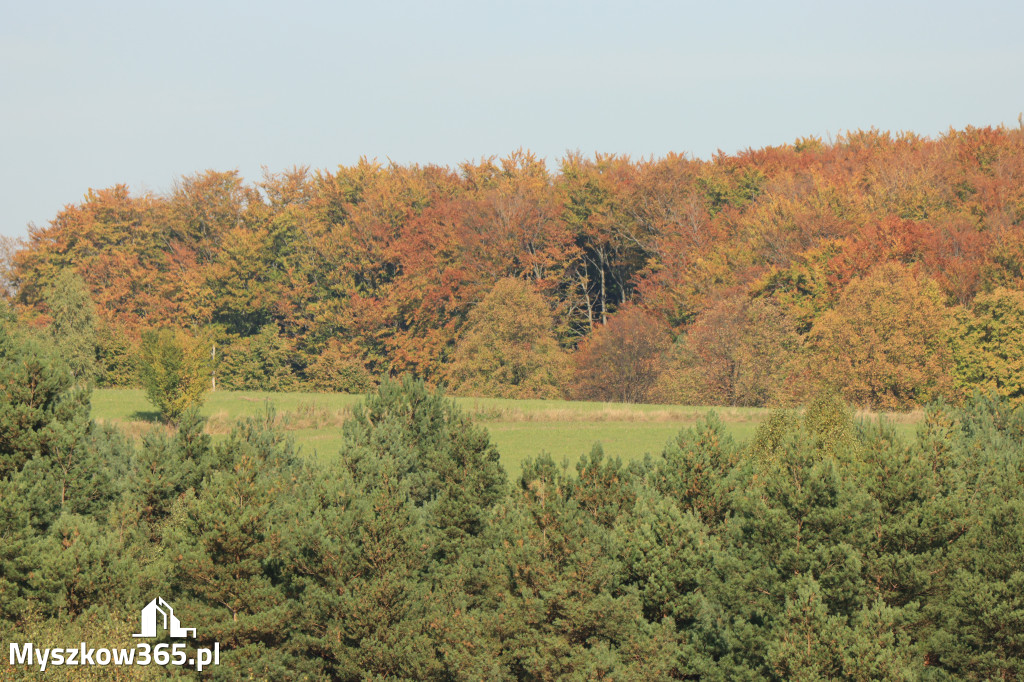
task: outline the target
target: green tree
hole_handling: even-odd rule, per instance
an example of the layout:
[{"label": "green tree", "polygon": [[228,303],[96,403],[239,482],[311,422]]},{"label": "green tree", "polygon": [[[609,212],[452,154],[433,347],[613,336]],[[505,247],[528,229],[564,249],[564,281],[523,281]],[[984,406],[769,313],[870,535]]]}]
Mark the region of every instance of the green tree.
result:
[{"label": "green tree", "polygon": [[74,387],[70,369],[44,340],[33,338],[16,329],[13,320],[0,320],[0,478],[10,477],[33,458],[53,455],[58,449],[82,439],[88,431],[90,407],[88,393]]},{"label": "green tree", "polygon": [[557,679],[646,679],[645,661],[634,653],[648,640],[643,624],[641,600],[634,589],[625,585],[619,542],[622,536],[605,527],[575,497],[566,472],[559,469],[548,455],[526,463],[511,500],[500,508],[493,528],[487,564],[502,598],[494,605],[493,636],[502,642],[501,661],[516,679],[552,680]]},{"label": "green tree", "polygon": [[198,407],[202,402],[204,394],[210,385],[209,354],[208,347],[181,329],[164,328],[145,332],[142,339],[139,367],[140,380],[146,391],[147,397],[167,421],[176,422],[185,411],[192,407]]},{"label": "green tree", "polygon": [[567,361],[555,338],[552,318],[546,301],[525,281],[515,278],[506,278],[498,281],[484,299],[470,312],[466,326],[456,346],[449,372],[455,392],[463,394],[496,397],[533,398],[555,398],[561,395]]},{"label": "green tree", "polygon": [[392,677],[415,679],[501,679],[495,643],[483,635],[482,614],[473,610],[485,579],[474,566],[485,545],[494,509],[505,493],[505,476],[485,431],[469,422],[453,402],[427,390],[423,382],[406,377],[400,382],[386,380],[357,410],[345,427],[340,470],[325,472],[309,485],[299,527],[288,535],[286,557],[297,568],[291,579],[299,596],[302,629],[315,637],[311,650],[336,678]]},{"label": "green tree", "polygon": [[[208,647],[218,641],[224,650],[222,668],[212,672],[222,679],[250,677],[275,679],[308,675],[315,660],[303,661],[292,654],[294,604],[284,586],[281,573],[291,570],[280,561],[282,536],[301,522],[295,502],[298,484],[304,479],[303,469],[288,441],[268,427],[273,415],[269,413],[262,418],[253,418],[238,426],[216,450],[217,466],[206,476],[201,487],[184,491],[171,507],[162,539],[160,564],[168,574],[168,585],[177,600],[174,604],[193,615],[199,630],[199,642]],[[187,484],[187,477],[181,477],[177,485]]]},{"label": "green tree", "polygon": [[342,463],[351,471],[356,482],[361,483],[364,476],[378,476],[377,462],[382,459],[393,460],[395,475],[408,483],[410,500],[423,511],[429,527],[437,533],[437,552],[458,552],[460,545],[483,530],[490,509],[504,494],[507,482],[497,451],[486,430],[472,423],[453,401],[428,390],[424,383],[406,375],[399,381],[387,380],[357,408],[343,427],[344,443],[340,454]]},{"label": "green tree", "polygon": [[141,447],[133,454],[125,479],[125,490],[120,511],[123,523],[139,530],[142,536],[157,542],[174,503],[182,495],[198,491],[204,478],[217,468],[219,460],[213,453],[210,436],[202,432],[205,422],[194,408],[183,414],[172,437],[158,430],[144,436]]},{"label": "green tree", "polygon": [[125,327],[115,322],[105,322],[101,321],[96,330],[97,352],[97,384],[101,387],[111,387],[118,388],[138,386],[138,369],[139,345],[138,340],[133,338]]},{"label": "green tree", "polygon": [[296,389],[297,380],[292,371],[292,346],[288,339],[281,336],[277,324],[271,323],[260,328],[257,334],[239,339],[224,348],[223,358],[218,367],[218,377],[223,388],[241,390],[284,391]]},{"label": "green tree", "polygon": [[[14,329],[11,319],[0,319],[0,622],[19,623],[35,615],[77,614],[105,595],[104,556],[116,563],[102,522],[108,509],[120,496],[130,448],[119,435],[90,421],[88,392],[75,384],[69,368],[57,357],[45,339],[34,339]],[[93,547],[80,556],[77,552],[87,546]],[[83,536],[86,544],[76,545]]]},{"label": "green tree", "polygon": [[347,471],[323,472],[307,485],[313,493],[303,497],[300,522],[283,537],[285,544],[283,555],[292,568],[287,579],[298,602],[297,630],[303,633],[309,656],[319,661],[334,679],[385,677],[405,679],[440,679],[443,667],[434,645],[452,625],[447,618],[429,617],[439,609],[438,577],[427,578],[433,544],[421,512],[410,496],[410,480],[400,477],[395,460],[386,457],[365,463],[357,483]]},{"label": "green tree", "polygon": [[1000,288],[992,292],[981,294],[976,298],[972,309],[961,314],[958,332],[953,346],[956,366],[956,382],[958,390],[968,394],[976,390],[992,391],[1017,403],[1024,402],[1024,292]]},{"label": "green tree", "polygon": [[95,381],[97,373],[97,317],[94,305],[85,282],[72,268],[64,268],[46,292],[45,301],[51,316],[49,332],[57,351],[69,366],[76,383],[90,387]]}]

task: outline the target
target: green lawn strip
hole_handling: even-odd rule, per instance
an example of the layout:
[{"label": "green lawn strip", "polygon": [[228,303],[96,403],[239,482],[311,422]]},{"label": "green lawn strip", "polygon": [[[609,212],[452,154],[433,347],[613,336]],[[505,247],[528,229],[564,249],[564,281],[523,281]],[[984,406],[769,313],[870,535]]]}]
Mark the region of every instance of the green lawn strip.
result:
[{"label": "green lawn strip", "polygon": [[[525,460],[547,452],[557,462],[574,466],[580,455],[589,452],[595,443],[601,443],[607,456],[629,460],[641,458],[648,453],[655,457],[680,430],[691,426],[709,412],[716,411],[729,433],[738,441],[748,440],[771,410],[760,408],[704,407],[508,399],[455,397],[457,403],[489,431],[510,477],[517,477]],[[292,436],[304,456],[326,463],[334,459],[342,443],[341,424],[363,395],[299,392],[218,391],[208,394],[200,412],[209,419],[208,429],[217,441],[225,435],[237,419],[264,413],[268,405],[275,408],[281,427]],[[141,389],[96,389],[92,397],[93,417],[121,427],[135,437],[152,428],[163,428]],[[920,415],[891,415],[900,434],[913,437]]]}]

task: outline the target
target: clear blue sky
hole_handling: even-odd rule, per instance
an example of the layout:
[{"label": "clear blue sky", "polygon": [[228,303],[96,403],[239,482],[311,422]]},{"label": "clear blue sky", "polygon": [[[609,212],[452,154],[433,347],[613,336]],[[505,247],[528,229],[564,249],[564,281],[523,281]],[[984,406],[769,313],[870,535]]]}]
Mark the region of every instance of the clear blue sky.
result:
[{"label": "clear blue sky", "polygon": [[86,190],[125,182],[135,190],[167,191],[178,176],[206,169],[239,169],[248,180],[296,165],[330,169],[365,156],[402,162],[450,164],[528,147],[553,164],[568,149],[659,156],[674,150],[705,158],[718,149],[728,152],[869,127],[937,135],[952,127],[1016,124],[1024,105],[1024,2],[919,2],[915,3],[727,2],[358,2],[44,2],[7,2],[0,9],[0,234],[23,235],[28,222],[45,225],[63,205],[80,201]]}]

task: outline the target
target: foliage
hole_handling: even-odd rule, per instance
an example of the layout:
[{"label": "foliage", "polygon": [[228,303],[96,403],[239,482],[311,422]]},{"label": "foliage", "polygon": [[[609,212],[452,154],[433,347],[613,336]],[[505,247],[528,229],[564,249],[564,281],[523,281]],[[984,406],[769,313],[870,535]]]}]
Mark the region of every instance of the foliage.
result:
[{"label": "foliage", "polygon": [[674,346],[655,390],[656,398],[662,402],[696,405],[706,404],[748,406],[793,404],[805,396],[806,376],[806,360],[802,354],[801,341],[794,324],[774,306],[762,300],[727,299],[698,318]]},{"label": "foliage", "polygon": [[[835,394],[822,394],[802,413],[777,413],[749,444],[733,441],[714,414],[678,435],[659,456],[626,465],[596,448],[571,473],[544,454],[525,465],[521,476],[509,486],[486,432],[420,380],[385,381],[346,422],[344,448],[334,463],[316,464],[299,457],[270,410],[242,423],[215,445],[194,411],[183,414],[177,430],[153,432],[135,448],[90,421],[67,368],[53,362],[46,346],[2,326],[5,377],[30,372],[56,410],[46,411],[6,382],[0,415],[38,412],[43,426],[4,440],[9,466],[0,479],[0,625],[13,641],[52,642],[70,636],[97,646],[132,646],[139,608],[157,594],[168,600],[201,647],[219,642],[223,660],[203,674],[212,679],[686,679],[1012,679],[1024,672],[1024,651],[1020,644],[1020,538],[1024,528],[1024,407],[995,394],[973,396],[961,407],[933,405],[915,439],[903,439],[885,422],[858,423]],[[148,668],[197,680],[193,670]]]},{"label": "foliage", "polygon": [[1024,401],[1024,292],[999,288],[990,293],[982,294],[975,299],[973,310],[962,312],[954,348],[957,387],[962,391],[969,393],[975,390],[993,391],[1015,402]]},{"label": "foliage", "polygon": [[84,434],[89,412],[88,393],[74,388],[70,369],[45,340],[34,338],[16,328],[13,321],[0,319],[0,436],[0,478],[9,476],[18,471],[31,459],[53,455]]},{"label": "foliage", "polygon": [[[980,292],[1024,290],[1024,129],[968,128],[931,138],[873,130],[851,132],[829,142],[814,139],[701,160],[675,154],[649,159],[570,153],[552,168],[526,150],[448,168],[362,161],[327,172],[297,168],[248,183],[235,172],[206,171],[181,178],[167,195],[134,194],[124,185],[92,191],[39,228],[0,266],[21,319],[44,327],[47,295],[60,272],[78,272],[97,307],[102,383],[124,384],[143,331],[160,327],[215,328],[242,345],[230,380],[247,386],[301,383],[322,390],[366,390],[369,377],[410,372],[436,386],[457,377],[468,391],[505,393],[506,378],[491,386],[483,365],[467,375],[466,353],[452,366],[459,343],[468,344],[470,314],[502,278],[526,281],[550,312],[557,342],[592,370],[601,369],[591,340],[636,306],[680,342],[661,399],[658,391],[585,388],[586,394],[630,400],[710,400],[724,404],[797,404],[816,367],[848,398],[860,404],[910,406],[948,393],[948,344],[933,368],[885,350],[888,324],[859,338],[862,349],[875,344],[882,361],[845,369],[834,351],[867,312],[854,301],[874,267],[911,268],[919,286],[943,305],[970,309]],[[986,379],[961,373],[958,400]],[[783,391],[772,374],[796,377]],[[758,370],[751,357],[778,358]],[[251,348],[265,359],[249,362]],[[864,378],[872,364],[879,378]]]},{"label": "foliage", "polygon": [[355,410],[351,420],[345,424],[342,457],[357,483],[368,477],[378,476],[382,458],[394,477],[408,486],[407,494],[413,503],[428,510],[429,522],[450,538],[443,541],[456,545],[459,537],[480,534],[486,509],[499,499],[505,484],[505,474],[498,462],[498,451],[491,445],[486,431],[470,422],[453,402],[427,390],[425,384],[406,375],[399,381],[385,380],[376,393],[368,397],[364,406]]},{"label": "foliage", "polygon": [[297,380],[292,371],[291,359],[292,349],[288,340],[280,336],[277,326],[271,323],[264,326],[255,335],[238,339],[222,349],[222,359],[218,364],[218,380],[224,389],[245,390],[284,391],[292,389],[296,386]]},{"label": "foliage", "polygon": [[637,307],[627,306],[594,331],[581,346],[575,357],[574,393],[578,398],[592,400],[609,400],[623,402],[645,402],[649,399],[662,368],[663,355],[669,349],[670,339],[667,329],[657,318]]},{"label": "foliage", "polygon": [[545,299],[521,279],[506,278],[498,281],[487,295],[469,314],[466,326],[457,344],[449,370],[455,392],[467,395],[519,398],[557,398],[561,395],[567,361],[554,336],[552,320]]},{"label": "foliage", "polygon": [[188,409],[200,405],[210,383],[208,345],[180,329],[164,328],[143,333],[139,363],[139,379],[146,391],[147,397],[165,419],[175,423]]},{"label": "foliage", "polygon": [[95,382],[97,371],[97,316],[88,290],[82,278],[71,269],[63,269],[46,292],[45,301],[51,318],[49,332],[58,353],[68,364],[77,383],[90,387]]},{"label": "foliage", "polygon": [[907,409],[950,394],[952,361],[949,337],[950,317],[934,284],[921,280],[905,267],[887,263],[877,267],[863,278],[855,279],[844,292],[836,307],[823,315],[810,333],[810,342],[819,352],[818,376],[824,384],[841,388],[844,396],[853,403],[877,409]]},{"label": "foliage", "polygon": [[343,346],[337,339],[330,339],[327,345],[314,361],[306,367],[305,375],[312,387],[319,390],[343,393],[366,393],[376,385],[374,379],[356,353]]},{"label": "foliage", "polygon": [[139,345],[123,327],[117,326],[117,323],[101,321],[96,329],[97,385],[101,387],[118,388],[134,386],[138,384],[138,371]]}]

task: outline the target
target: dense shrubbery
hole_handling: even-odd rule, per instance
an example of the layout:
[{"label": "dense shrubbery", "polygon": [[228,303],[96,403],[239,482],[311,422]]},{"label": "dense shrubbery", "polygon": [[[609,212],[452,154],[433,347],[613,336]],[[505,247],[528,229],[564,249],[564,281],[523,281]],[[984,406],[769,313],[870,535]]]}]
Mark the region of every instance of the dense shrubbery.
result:
[{"label": "dense shrubbery", "polygon": [[[545,455],[524,466],[521,478],[508,482],[486,433],[418,381],[385,382],[345,425],[345,445],[337,459],[313,465],[269,427],[273,416],[248,422],[214,445],[193,412],[185,412],[172,436],[156,431],[137,447],[88,421],[88,399],[46,347],[0,324],[0,628],[6,639],[52,645],[130,646],[140,607],[157,594],[169,600],[203,646],[220,641],[223,665],[208,670],[213,679],[952,679],[1017,679],[1024,674],[1021,540],[1024,536],[1024,408],[997,396],[972,398],[962,407],[932,406],[915,440],[903,440],[885,423],[855,423],[841,400],[825,395],[801,413],[777,412],[747,445],[731,440],[713,416],[678,435],[659,456],[627,466],[596,449],[570,474]],[[159,667],[140,671],[159,678]]]},{"label": "dense shrubbery", "polygon": [[[85,281],[97,307],[96,350],[102,385],[124,384],[145,329],[181,327],[217,342],[224,386],[269,389],[367,390],[375,377],[410,372],[433,386],[448,382],[460,392],[518,397],[568,395],[617,400],[667,400],[729,405],[790,405],[806,397],[789,387],[814,382],[833,387],[858,406],[905,409],[938,398],[956,402],[983,386],[1019,401],[1019,326],[1024,286],[1024,129],[967,128],[932,139],[870,131],[699,160],[677,155],[648,160],[569,154],[553,170],[527,152],[448,168],[361,163],[326,173],[298,169],[246,185],[236,172],[207,172],[183,178],[167,196],[132,195],[124,185],[92,192],[31,234],[14,256],[0,249],[0,278],[27,324],[80,330],[53,295],[69,267]],[[79,367],[90,364],[80,353],[87,336],[56,331]],[[579,372],[561,371],[564,350]]]}]

